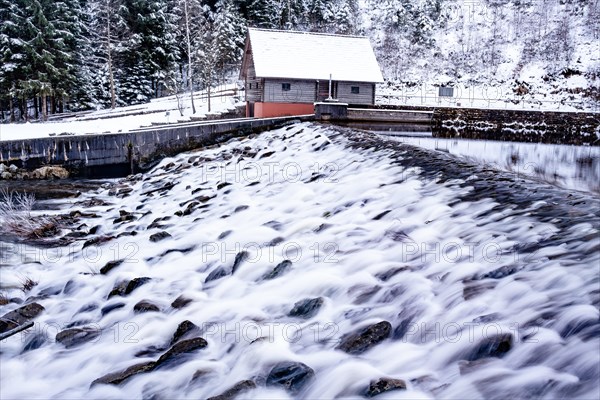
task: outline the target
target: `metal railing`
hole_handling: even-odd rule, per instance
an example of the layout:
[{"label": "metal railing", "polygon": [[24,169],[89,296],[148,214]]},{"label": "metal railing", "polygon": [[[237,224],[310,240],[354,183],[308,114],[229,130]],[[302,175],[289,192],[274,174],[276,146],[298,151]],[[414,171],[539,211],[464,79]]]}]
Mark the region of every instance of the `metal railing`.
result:
[{"label": "metal railing", "polygon": [[[490,99],[474,97],[448,97],[433,95],[408,95],[376,94],[376,104],[389,105],[421,106],[426,107],[454,107],[517,110],[561,111],[592,112],[600,112],[600,103],[592,101],[587,102],[583,101],[555,101],[520,98]],[[565,109],[570,106],[572,109]]]}]

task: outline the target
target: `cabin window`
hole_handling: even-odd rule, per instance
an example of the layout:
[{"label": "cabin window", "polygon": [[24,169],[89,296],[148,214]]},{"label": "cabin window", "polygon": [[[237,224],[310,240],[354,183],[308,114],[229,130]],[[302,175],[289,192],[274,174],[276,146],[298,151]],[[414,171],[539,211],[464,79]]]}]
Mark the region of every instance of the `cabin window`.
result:
[{"label": "cabin window", "polygon": [[454,88],[452,87],[448,87],[440,86],[439,89],[438,95],[441,97],[453,97],[454,95]]},{"label": "cabin window", "polygon": [[291,84],[289,83],[282,83],[282,91],[290,91],[291,89]]},{"label": "cabin window", "polygon": [[360,92],[360,88],[357,86],[352,86],[351,89],[351,94],[359,94]]},{"label": "cabin window", "polygon": [[249,83],[249,89],[252,89],[252,83]]}]

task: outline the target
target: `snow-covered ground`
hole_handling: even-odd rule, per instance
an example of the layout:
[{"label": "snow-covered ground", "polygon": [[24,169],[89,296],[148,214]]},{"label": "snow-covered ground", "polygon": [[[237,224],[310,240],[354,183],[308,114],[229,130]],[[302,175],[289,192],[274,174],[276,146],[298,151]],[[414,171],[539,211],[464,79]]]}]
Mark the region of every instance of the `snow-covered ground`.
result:
[{"label": "snow-covered ground", "polygon": [[[424,83],[413,86],[391,82],[378,85],[376,100],[378,104],[387,105],[402,105],[436,107],[476,108],[489,109],[543,111],[600,112],[600,102],[596,102],[577,96],[573,96],[567,93],[549,95],[543,91],[551,90],[549,86],[540,85],[537,92],[522,96],[515,94],[513,84],[499,84],[495,86],[453,84],[454,93],[452,97],[439,96],[439,83]],[[581,82],[581,77],[573,77],[564,80],[565,90],[576,81]],[[580,87],[587,87],[588,82],[584,82]],[[600,86],[600,80],[596,83]]]},{"label": "snow-covered ground", "polygon": [[[402,2],[386,1],[378,8],[376,0],[361,0],[360,4],[363,16],[363,28],[374,44],[385,76],[390,82],[379,86],[379,100],[384,103],[436,106],[452,106],[515,109],[573,111],[581,110],[600,112],[600,8],[597,2],[575,2],[558,0],[501,2],[453,0],[438,2],[423,0],[410,2],[414,9],[430,10],[440,5],[439,21],[422,20],[417,24],[421,32],[433,41],[428,45],[418,45],[410,35],[410,28],[386,31],[385,26],[395,14],[388,10],[403,10]],[[454,98],[438,98],[438,86],[451,86],[455,88]]]},{"label": "snow-covered ground", "polygon": [[[113,110],[100,110],[89,113],[83,113],[79,116],[69,117],[56,121],[11,124],[0,124],[0,141],[42,137],[46,137],[52,134],[57,135],[62,133],[71,134],[118,133],[142,127],[149,126],[153,123],[174,123],[180,121],[189,121],[192,115],[200,117],[208,114],[208,103],[205,92],[199,90],[195,95],[196,114],[192,114],[191,102],[189,93],[180,94],[179,99],[175,96],[171,96],[155,99],[146,104],[117,108]],[[239,99],[233,95],[233,90],[238,88],[237,84],[230,84],[213,89],[213,98],[211,98],[211,113],[220,113],[239,105]],[[183,116],[180,115],[179,104],[182,106]]]},{"label": "snow-covered ground", "polygon": [[[45,250],[5,243],[0,283],[6,298],[33,296],[45,308],[34,328],[1,343],[0,377],[3,398],[205,398],[219,394],[242,380],[253,380],[256,388],[243,393],[245,399],[307,399],[362,398],[371,381],[385,377],[405,380],[408,389],[387,393],[380,398],[426,399],[435,398],[596,398],[600,387],[598,256],[598,199],[460,162],[443,153],[413,148],[365,134],[304,123],[162,161],[152,172],[78,197],[61,213],[84,208],[75,203],[96,198],[110,204],[84,207],[98,218],[84,217],[82,231],[97,227],[91,236],[110,238],[106,243],[83,248],[81,243]],[[165,352],[179,324],[187,319],[201,329],[190,332],[207,340],[209,346],[159,369],[137,375],[119,385],[91,384],[97,377],[156,359]],[[290,393],[267,378],[274,364],[283,361],[302,362],[314,371],[314,377],[298,375],[298,393]],[[392,329],[378,339],[372,334],[363,353],[354,355],[336,348],[345,334],[387,320]],[[56,333],[68,327],[88,327],[101,333],[87,342],[68,348],[55,340]],[[107,298],[115,285],[140,277],[151,278],[129,294]],[[289,315],[297,302],[316,298],[312,315]],[[154,303],[159,311],[137,313],[132,309],[141,299]],[[26,295],[16,288],[27,276],[40,282]],[[109,261],[124,260],[105,275],[97,272]],[[181,295],[191,302],[177,309],[171,303]],[[16,308],[17,304],[0,305],[0,315]],[[151,235],[164,231],[160,241],[150,242]]]}]

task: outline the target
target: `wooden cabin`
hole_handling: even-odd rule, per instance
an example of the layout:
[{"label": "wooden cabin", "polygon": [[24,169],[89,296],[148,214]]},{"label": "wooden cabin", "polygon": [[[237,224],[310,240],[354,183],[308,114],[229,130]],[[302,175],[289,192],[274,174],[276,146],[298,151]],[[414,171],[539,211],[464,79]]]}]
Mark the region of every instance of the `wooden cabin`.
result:
[{"label": "wooden cabin", "polygon": [[314,103],[324,101],[330,97],[340,102],[358,106],[371,105],[375,103],[375,84],[383,81],[381,72],[368,38],[364,37],[248,28],[240,77],[245,82],[246,104],[246,116],[251,117],[269,117],[312,114],[314,110]]}]

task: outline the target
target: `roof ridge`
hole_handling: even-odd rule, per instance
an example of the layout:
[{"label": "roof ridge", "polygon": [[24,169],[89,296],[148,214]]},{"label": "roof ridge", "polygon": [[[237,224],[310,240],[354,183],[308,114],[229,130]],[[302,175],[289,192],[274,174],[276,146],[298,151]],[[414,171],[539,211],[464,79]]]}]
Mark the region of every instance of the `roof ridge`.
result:
[{"label": "roof ridge", "polygon": [[324,36],[342,37],[351,38],[357,38],[368,39],[368,36],[350,35],[336,34],[321,32],[313,32],[293,30],[268,29],[265,28],[247,27],[248,31],[252,30],[256,31],[273,32],[284,33],[301,34],[305,35]]}]

